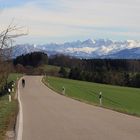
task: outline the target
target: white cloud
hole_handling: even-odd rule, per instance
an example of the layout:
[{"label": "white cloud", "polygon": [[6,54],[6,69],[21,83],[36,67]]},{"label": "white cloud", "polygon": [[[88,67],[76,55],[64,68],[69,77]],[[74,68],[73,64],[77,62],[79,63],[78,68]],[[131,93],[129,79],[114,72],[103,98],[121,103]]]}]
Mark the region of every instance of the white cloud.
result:
[{"label": "white cloud", "polygon": [[[111,0],[72,0],[37,0],[35,1],[30,1],[22,5],[14,7],[7,8],[2,12],[0,16],[1,20],[1,28],[9,24],[10,20],[15,16],[16,22],[20,25],[24,25],[28,27],[30,31],[30,37],[36,36],[49,38],[64,37],[64,41],[66,37],[72,38],[73,36],[79,38],[82,36],[87,38],[92,37],[98,38],[103,36],[110,37],[117,35],[117,36],[129,36],[133,38],[138,38],[140,29],[140,15],[137,13],[140,13],[140,0],[134,0],[133,1],[127,0],[118,0],[115,2]],[[128,31],[122,31],[123,28],[127,28]],[[108,28],[112,28],[112,31],[108,30]],[[107,30],[101,30],[102,28]],[[118,27],[118,30],[114,29]],[[131,29],[131,31],[128,30]]]}]

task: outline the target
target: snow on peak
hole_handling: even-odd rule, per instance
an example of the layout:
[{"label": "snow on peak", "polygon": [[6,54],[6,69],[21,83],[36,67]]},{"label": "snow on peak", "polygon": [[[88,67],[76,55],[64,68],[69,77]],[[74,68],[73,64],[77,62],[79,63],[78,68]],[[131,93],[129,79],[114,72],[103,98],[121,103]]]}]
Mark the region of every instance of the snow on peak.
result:
[{"label": "snow on peak", "polygon": [[70,52],[73,53],[78,52],[89,53],[89,54],[95,51],[96,49],[97,48],[86,47],[82,47],[80,48],[68,48],[67,47],[66,52]]},{"label": "snow on peak", "polygon": [[128,49],[140,47],[140,41],[131,40],[127,40],[128,46],[127,45]]},{"label": "snow on peak", "polygon": [[37,46],[36,44],[33,45],[35,49]]}]

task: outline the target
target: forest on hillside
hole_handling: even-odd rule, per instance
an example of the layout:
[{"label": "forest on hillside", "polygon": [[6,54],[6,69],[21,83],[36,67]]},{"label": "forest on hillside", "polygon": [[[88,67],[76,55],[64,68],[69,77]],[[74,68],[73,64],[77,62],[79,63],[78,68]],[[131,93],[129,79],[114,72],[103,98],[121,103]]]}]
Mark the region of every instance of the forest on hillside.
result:
[{"label": "forest on hillside", "polygon": [[140,87],[140,60],[136,60],[118,59],[81,59],[73,58],[68,56],[60,55],[56,55],[49,58],[49,64],[64,67],[68,67],[71,69],[68,75],[68,78],[73,79],[86,81],[93,82],[109,84],[115,85],[126,86],[136,87]]}]

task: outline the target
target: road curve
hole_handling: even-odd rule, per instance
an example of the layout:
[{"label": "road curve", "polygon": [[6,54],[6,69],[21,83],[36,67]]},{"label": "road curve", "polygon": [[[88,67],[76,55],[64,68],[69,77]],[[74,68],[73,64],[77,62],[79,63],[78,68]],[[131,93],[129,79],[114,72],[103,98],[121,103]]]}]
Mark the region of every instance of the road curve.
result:
[{"label": "road curve", "polygon": [[51,90],[47,87],[41,82],[42,77],[36,76],[25,76],[26,84],[25,88],[22,88],[21,83],[19,88],[20,92],[20,96],[23,110],[23,129],[22,140],[140,140],[140,118],[138,118],[109,110],[98,107],[92,106],[60,95]]}]

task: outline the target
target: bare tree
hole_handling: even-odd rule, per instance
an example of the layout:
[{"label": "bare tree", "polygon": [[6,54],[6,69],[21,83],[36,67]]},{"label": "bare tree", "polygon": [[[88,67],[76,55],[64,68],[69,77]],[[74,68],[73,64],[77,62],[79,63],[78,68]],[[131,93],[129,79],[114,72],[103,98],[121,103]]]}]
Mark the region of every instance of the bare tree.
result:
[{"label": "bare tree", "polygon": [[22,36],[27,35],[27,33],[21,33],[24,27],[20,27],[16,25],[13,25],[13,21],[12,21],[5,30],[1,31],[0,32],[0,86],[4,86],[3,85],[5,82],[7,78],[10,71],[10,66],[8,62],[9,58],[11,55],[13,44],[13,43],[15,40],[15,38]]},{"label": "bare tree", "polygon": [[[7,49],[8,47],[8,49],[12,47],[13,43],[15,40],[14,39],[21,36],[27,35],[27,33],[21,33],[24,27],[19,26],[15,25],[13,25],[13,21],[12,20],[11,24],[9,24],[7,28],[4,30],[0,32],[0,50],[5,49]],[[0,54],[3,55],[5,54]],[[2,50],[1,52],[3,52]]]}]

